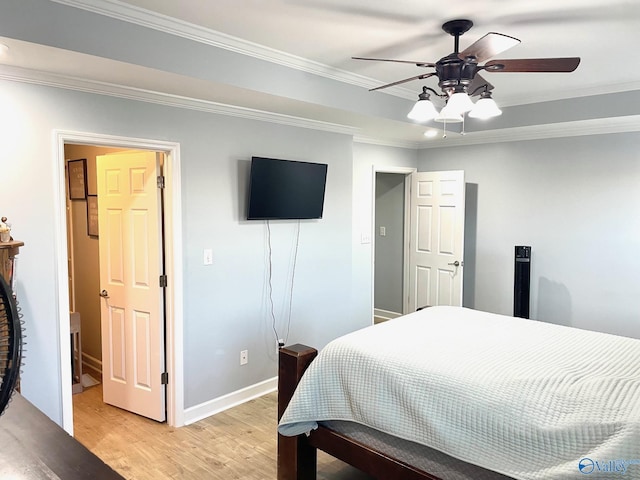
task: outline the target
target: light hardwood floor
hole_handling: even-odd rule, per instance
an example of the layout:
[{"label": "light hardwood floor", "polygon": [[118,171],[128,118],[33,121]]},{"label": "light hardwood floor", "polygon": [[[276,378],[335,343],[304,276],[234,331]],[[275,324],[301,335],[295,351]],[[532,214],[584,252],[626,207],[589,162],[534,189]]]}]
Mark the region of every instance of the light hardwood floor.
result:
[{"label": "light hardwood floor", "polygon": [[[173,428],[102,403],[102,388],[99,384],[74,396],[74,437],[126,479],[145,480],[179,479],[196,480],[229,480],[233,479],[254,480],[276,480],[276,429],[277,393],[270,394],[185,427]],[[370,477],[319,451],[318,480],[370,480]]]}]

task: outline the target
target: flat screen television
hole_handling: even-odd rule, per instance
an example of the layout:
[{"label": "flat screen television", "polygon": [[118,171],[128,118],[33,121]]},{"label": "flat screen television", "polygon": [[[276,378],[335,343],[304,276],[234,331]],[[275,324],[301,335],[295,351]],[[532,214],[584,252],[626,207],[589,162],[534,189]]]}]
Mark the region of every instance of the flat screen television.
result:
[{"label": "flat screen television", "polygon": [[247,220],[292,219],[322,219],[328,165],[324,164],[257,157],[253,157],[251,163]]}]

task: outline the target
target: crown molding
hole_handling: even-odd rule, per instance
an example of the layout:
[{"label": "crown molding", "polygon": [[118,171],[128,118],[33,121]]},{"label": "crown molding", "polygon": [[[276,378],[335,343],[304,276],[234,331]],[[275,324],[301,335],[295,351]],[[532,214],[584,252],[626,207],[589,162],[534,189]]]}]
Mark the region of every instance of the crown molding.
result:
[{"label": "crown molding", "polygon": [[225,104],[120,85],[5,65],[0,65],[0,79],[120,98],[172,107],[198,111],[296,127],[305,128],[353,136],[354,142],[391,147],[415,149],[445,148],[463,146],[591,135],[636,132],[640,131],[640,115],[613,117],[491,130],[461,133],[450,132],[446,138],[436,138],[417,142],[377,138],[361,135],[359,129],[354,127]]},{"label": "crown molding", "polygon": [[640,132],[640,115],[630,115],[628,116],[601,118],[585,120],[507,128],[496,130],[487,130],[476,132],[468,132],[464,134],[454,133],[448,134],[446,138],[432,139],[420,144],[420,149],[441,148],[476,145],[482,144],[511,142],[580,136],[635,132]]},{"label": "crown molding", "polygon": [[423,147],[421,142],[410,141],[389,140],[360,135],[354,135],[353,140],[355,143],[359,143],[382,146],[401,148],[418,150]]},{"label": "crown molding", "polygon": [[193,98],[92,80],[22,68],[4,65],[0,65],[0,79],[12,81],[65,89],[87,93],[103,95],[172,107],[199,111],[216,114],[237,117],[271,123],[350,135],[356,135],[360,129],[349,126],[298,117]]},{"label": "crown molding", "polygon": [[[50,0],[56,3],[76,8],[159,31],[237,53],[345,83],[363,87],[370,89],[380,86],[381,82],[377,80],[325,65],[321,63],[271,48],[201,26],[121,2],[117,0]],[[383,93],[411,100],[415,99],[416,95],[414,91],[403,87],[388,87]]]}]

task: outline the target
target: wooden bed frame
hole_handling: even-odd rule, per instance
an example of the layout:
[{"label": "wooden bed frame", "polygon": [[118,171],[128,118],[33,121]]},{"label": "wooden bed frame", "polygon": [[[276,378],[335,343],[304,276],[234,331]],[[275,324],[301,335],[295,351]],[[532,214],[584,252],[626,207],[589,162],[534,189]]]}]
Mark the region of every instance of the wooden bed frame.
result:
[{"label": "wooden bed frame", "polygon": [[[376,478],[385,479],[396,478],[406,480],[443,480],[442,478],[421,470],[347,437],[321,425],[308,436],[303,434],[296,437],[288,437],[278,434],[277,473],[277,480],[315,480],[317,468],[317,450],[319,449],[343,461]],[[281,418],[303,374],[318,353],[314,348],[299,344],[281,348],[279,354],[278,409],[278,421]],[[459,461],[461,467],[469,464]]]}]

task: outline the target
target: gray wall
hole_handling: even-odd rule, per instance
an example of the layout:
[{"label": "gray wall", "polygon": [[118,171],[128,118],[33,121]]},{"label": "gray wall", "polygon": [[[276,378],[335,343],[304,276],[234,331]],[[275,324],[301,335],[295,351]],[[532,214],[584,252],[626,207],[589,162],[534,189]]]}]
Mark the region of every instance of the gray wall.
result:
[{"label": "gray wall", "polygon": [[[179,142],[181,146],[183,209],[183,239],[184,283],[184,325],[185,407],[193,406],[276,376],[275,342],[267,312],[266,289],[266,247],[264,223],[243,220],[249,160],[255,155],[329,163],[324,219],[302,222],[293,300],[290,342],[304,341],[320,348],[331,339],[370,323],[370,309],[354,300],[354,293],[370,288],[364,277],[352,278],[352,140],[349,136],[217,115],[59,89],[0,81],[0,104],[4,105],[0,128],[4,185],[0,192],[1,212],[12,220],[14,237],[26,242],[20,253],[18,294],[26,324],[29,346],[22,379],[22,393],[54,420],[61,421],[60,356],[58,350],[58,330],[54,236],[56,212],[51,200],[59,166],[54,163],[53,129],[118,135]],[[293,222],[272,222],[274,300],[279,330],[283,330],[294,227]],[[202,248],[213,248],[214,264],[205,268],[202,264]],[[249,349],[249,366],[240,368],[239,351]]]},{"label": "gray wall", "polygon": [[640,164],[638,160],[639,133],[613,134],[424,150],[419,151],[419,170],[424,171],[463,169],[468,183],[475,186],[474,272],[465,271],[466,281],[472,283],[474,297],[464,299],[478,309],[511,315],[513,306],[513,250],[515,245],[532,245],[531,302],[531,318],[545,321],[640,338],[640,308],[637,303],[640,296],[640,256],[635,254],[640,247]]},{"label": "gray wall", "polygon": [[[401,174],[386,173],[378,172],[376,176],[375,201],[375,226],[374,230],[375,266],[374,291],[374,308],[401,314],[403,310],[402,305],[403,281],[404,245],[405,191],[404,186],[405,176]],[[380,227],[385,227],[385,236],[380,235]]]}]

